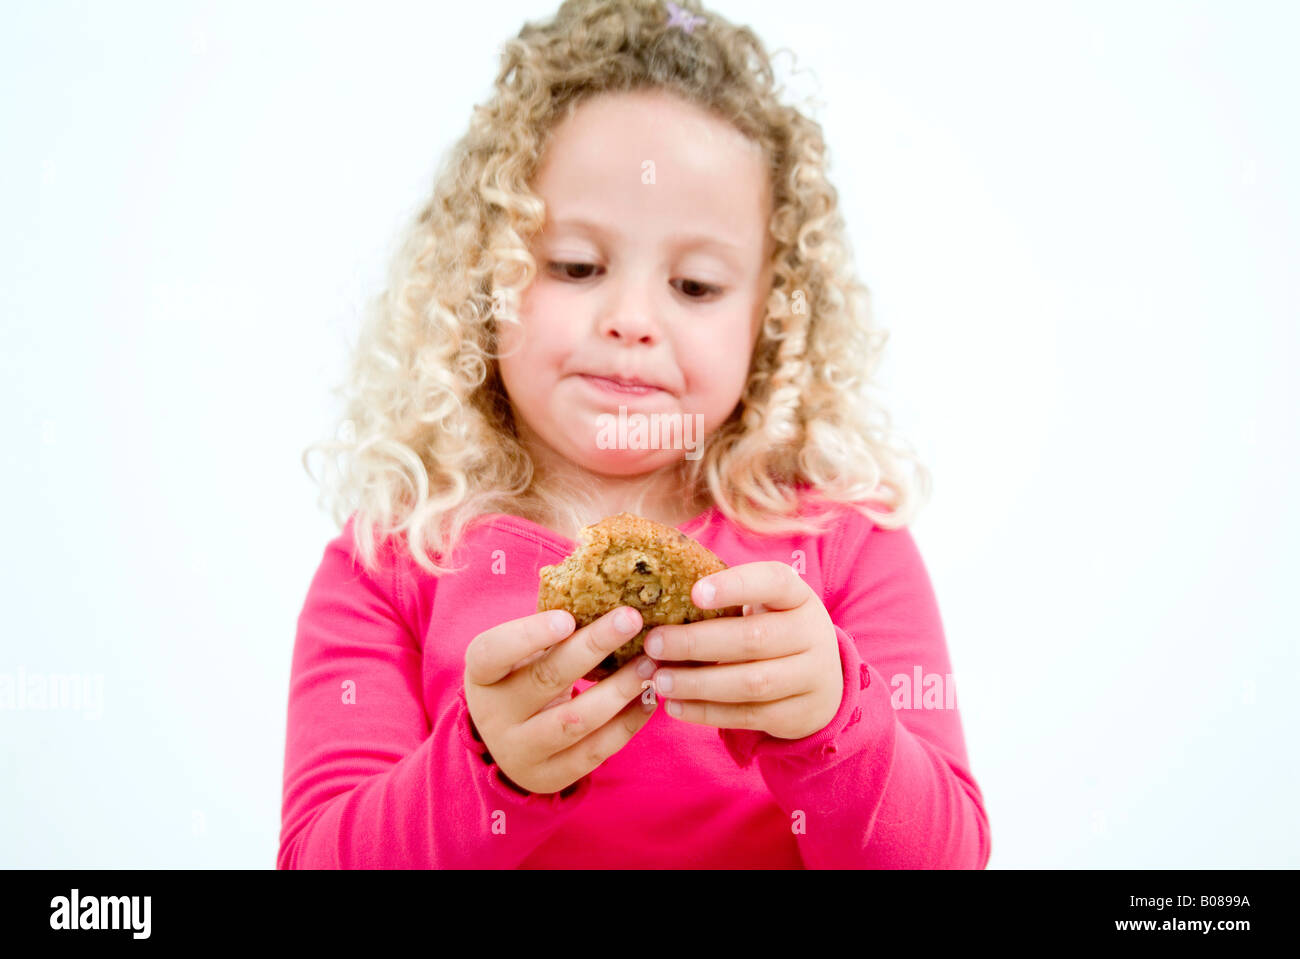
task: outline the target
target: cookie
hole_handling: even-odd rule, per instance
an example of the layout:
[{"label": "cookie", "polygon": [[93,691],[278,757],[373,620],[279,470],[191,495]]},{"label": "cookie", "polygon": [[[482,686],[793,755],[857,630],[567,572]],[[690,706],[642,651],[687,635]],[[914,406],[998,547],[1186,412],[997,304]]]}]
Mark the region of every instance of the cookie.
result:
[{"label": "cookie", "polygon": [[580,530],[577,548],[561,563],[541,568],[537,610],[568,609],[580,629],[612,610],[624,605],[636,608],[644,618],[642,630],[582,678],[595,682],[606,677],[641,653],[646,635],[654,626],[694,622],[721,616],[742,615],[740,606],[705,611],[695,606],[689,596],[695,581],[728,567],[725,563],[706,548],[679,530],[624,511]]}]

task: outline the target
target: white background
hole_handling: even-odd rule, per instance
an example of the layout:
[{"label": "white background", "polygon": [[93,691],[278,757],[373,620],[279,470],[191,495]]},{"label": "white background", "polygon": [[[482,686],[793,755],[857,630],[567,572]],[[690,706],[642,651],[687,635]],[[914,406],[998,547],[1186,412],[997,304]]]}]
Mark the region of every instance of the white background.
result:
[{"label": "white background", "polygon": [[[1296,6],[1283,3],[866,3],[728,1],[715,9],[799,55],[795,91],[816,93],[859,269],[891,338],[883,374],[896,424],[935,471],[935,498],[913,528],[936,587],[957,679],[968,752],[992,822],[992,867],[1300,866],[1296,762],[1297,616],[1286,592],[1300,577],[1295,548],[1297,245]],[[363,300],[378,291],[397,230],[430,187],[435,163],[489,93],[501,42],[553,9],[548,3],[10,3],[0,33],[0,408],[4,409],[5,605],[0,672],[102,676],[102,711],[0,711],[0,865],[26,867],[274,867],[277,852],[289,664],[298,613],[332,527],[299,460],[304,446],[334,429],[338,383]]]}]

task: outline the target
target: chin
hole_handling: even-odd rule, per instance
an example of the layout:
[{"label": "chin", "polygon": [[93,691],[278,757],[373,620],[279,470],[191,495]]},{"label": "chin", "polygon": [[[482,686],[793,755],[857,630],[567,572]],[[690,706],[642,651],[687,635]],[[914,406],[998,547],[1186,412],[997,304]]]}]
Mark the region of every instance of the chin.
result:
[{"label": "chin", "polygon": [[684,451],[671,450],[600,449],[594,447],[584,450],[575,450],[571,459],[589,472],[610,477],[630,477],[642,475],[669,466],[681,459]]}]

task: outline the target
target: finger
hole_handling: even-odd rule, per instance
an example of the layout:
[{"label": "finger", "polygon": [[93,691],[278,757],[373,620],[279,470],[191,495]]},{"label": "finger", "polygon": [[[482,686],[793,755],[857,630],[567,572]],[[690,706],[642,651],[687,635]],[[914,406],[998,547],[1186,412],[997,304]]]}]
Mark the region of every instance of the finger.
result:
[{"label": "finger", "polygon": [[652,676],[658,696],[686,700],[705,700],[724,703],[767,702],[780,700],[813,690],[815,684],[814,665],[810,656],[798,655],[777,659],[737,664],[661,669]]},{"label": "finger", "polygon": [[[790,610],[800,605],[812,594],[810,586],[787,564],[777,561],[761,561],[731,567],[696,581],[692,588],[691,600],[699,609],[714,609],[747,604],[761,604],[769,610]],[[710,587],[714,590],[713,596],[707,595]]]},{"label": "finger", "polygon": [[758,703],[726,703],[670,699],[661,700],[672,718],[687,722],[721,728],[763,730],[779,728],[784,724],[786,714],[793,714],[802,708],[801,701],[805,693],[772,702]]},{"label": "finger", "polygon": [[620,710],[609,721],[585,738],[554,756],[551,761],[562,771],[561,775],[568,781],[575,781],[593,770],[621,749],[654,715],[655,709],[644,703],[639,694]]},{"label": "finger", "polygon": [[573,615],[563,610],[550,610],[502,623],[478,635],[465,650],[465,680],[480,685],[489,685],[499,681],[514,671],[515,665],[554,645],[572,633],[576,625]]},{"label": "finger", "polygon": [[568,691],[564,691],[558,694],[551,702],[547,703],[544,709],[549,708],[572,699],[575,691],[572,686]]},{"label": "finger", "polygon": [[[543,704],[555,698],[561,690],[567,690],[613,652],[637,635],[644,624],[639,612],[632,607],[620,606],[582,628],[520,673],[527,678],[526,687],[521,693],[520,702],[530,707],[527,716],[537,712]],[[626,620],[621,617],[624,612],[628,614]]]},{"label": "finger", "polygon": [[529,665],[543,656],[548,652],[550,647],[536,651],[524,659],[512,665],[509,672],[514,672],[523,667]]},{"label": "finger", "polygon": [[[547,654],[550,649],[544,649],[539,651],[512,667],[511,672],[515,672],[531,664]],[[562,691],[555,696],[543,709],[565,702],[572,698],[575,689],[570,685],[570,688]]]},{"label": "finger", "polygon": [[652,689],[643,698],[643,684],[649,682],[638,674],[639,665],[650,662],[646,657],[638,657],[572,699],[552,704],[520,725],[523,734],[540,740],[545,755],[552,756],[572,746],[606,724],[634,699],[638,701],[649,700],[645,705],[653,707],[655,701]]},{"label": "finger", "polygon": [[[792,610],[739,617],[720,617],[686,624],[657,626],[646,636],[646,653],[657,661],[721,663],[731,663],[780,658],[802,652],[811,646],[811,638]],[[651,644],[656,640],[662,640],[662,648]]]}]

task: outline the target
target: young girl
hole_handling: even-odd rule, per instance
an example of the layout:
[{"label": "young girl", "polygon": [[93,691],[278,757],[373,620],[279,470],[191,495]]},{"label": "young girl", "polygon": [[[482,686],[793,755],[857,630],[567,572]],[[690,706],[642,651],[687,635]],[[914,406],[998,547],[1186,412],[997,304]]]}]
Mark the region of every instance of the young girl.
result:
[{"label": "young girl", "polygon": [[[343,532],[328,545],[301,612],[292,663],[279,868],[985,867],[991,844],[982,795],[969,769],[937,602],[906,523],[926,494],[929,474],[893,441],[868,385],[885,337],[871,328],[865,288],[853,278],[819,125],[779,101],[768,55],[755,35],[687,2],[569,0],[550,23],[527,25],[505,48],[494,97],[477,111],[406,236],[386,293],[368,317],[352,370],[342,439],[318,446],[349,460],[334,486],[334,511]],[[654,630],[642,655],[597,684],[580,678],[642,628],[638,611],[626,606],[579,630],[568,612],[536,613],[540,569],[570,554],[580,527],[625,510],[677,527],[716,553],[730,568],[695,582],[691,599],[702,608],[744,606],[744,615]]]}]

